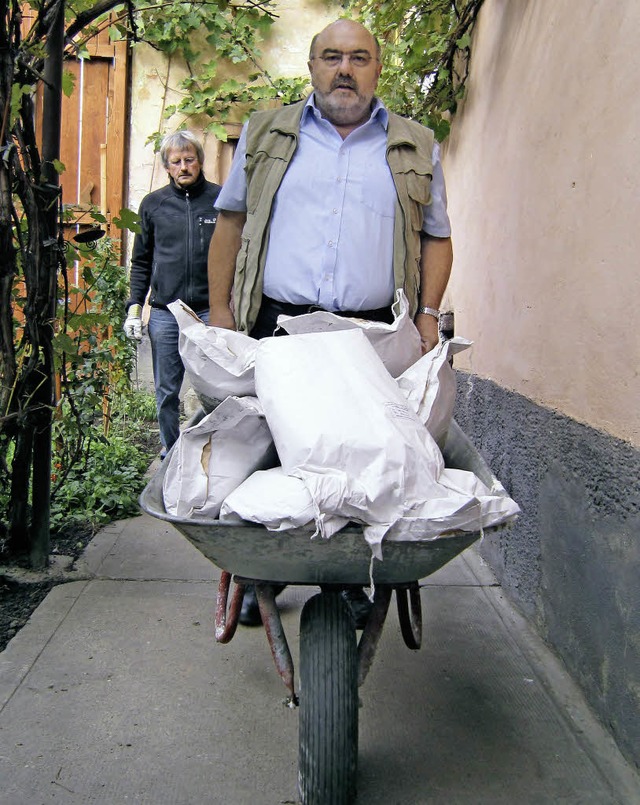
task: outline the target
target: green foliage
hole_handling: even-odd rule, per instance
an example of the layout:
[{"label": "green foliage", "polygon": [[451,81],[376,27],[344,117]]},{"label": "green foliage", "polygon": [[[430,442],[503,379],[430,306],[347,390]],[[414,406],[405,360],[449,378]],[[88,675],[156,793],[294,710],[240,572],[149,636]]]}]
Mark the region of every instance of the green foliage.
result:
[{"label": "green foliage", "polygon": [[[60,380],[59,400],[53,419],[51,528],[59,531],[75,523],[96,526],[137,512],[137,498],[142,488],[142,477],[157,447],[145,449],[149,419],[155,419],[155,402],[152,396],[133,392],[131,379],[137,348],[123,333],[124,307],[128,292],[128,274],[119,261],[118,242],[107,236],[95,244],[67,245],[67,263],[74,265],[73,272],[61,265],[56,330],[53,340],[54,364]],[[1,520],[9,511],[10,483],[15,453],[11,432],[0,430],[0,542],[7,527]],[[20,291],[19,277],[13,299],[17,310],[24,310],[26,300]],[[133,212],[122,210],[119,219],[131,223]],[[104,216],[95,211],[92,216],[93,223],[104,223]],[[78,283],[68,280],[78,270]]]},{"label": "green foliage", "polygon": [[[120,412],[112,424],[112,430],[108,438],[104,437],[100,426],[93,423],[86,428],[86,448],[81,460],[73,465],[52,496],[51,517],[51,526],[54,531],[60,531],[71,526],[88,524],[94,528],[114,520],[135,515],[139,511],[137,501],[144,484],[144,475],[151,461],[150,450],[144,448],[144,430],[148,428],[147,411],[136,400],[138,395],[132,394],[118,400]],[[52,467],[52,479],[55,484],[64,467],[57,460]],[[152,412],[155,418],[155,401]],[[147,400],[149,395],[140,395]]]},{"label": "green foliage", "polygon": [[[128,295],[127,271],[119,262],[118,242],[107,236],[94,244],[67,245],[79,272],[79,284],[67,282],[65,271],[59,296],[58,327],[54,340],[54,352],[61,381],[61,396],[53,423],[51,528],[58,531],[75,524],[88,524],[93,527],[137,513],[137,499],[143,487],[142,478],[158,446],[147,447],[148,422],[155,419],[155,398],[151,395],[133,391],[131,380],[137,348],[124,334],[125,302]],[[119,226],[137,226],[137,216],[129,210],[120,210]],[[91,215],[94,223],[104,223],[104,217],[96,211]]]},{"label": "green foliage", "polygon": [[71,71],[65,70],[62,77],[62,90],[65,96],[70,97],[75,89],[76,77]]},{"label": "green foliage", "polygon": [[[95,437],[92,431],[94,421],[110,408],[116,396],[129,393],[131,388],[130,378],[135,362],[135,347],[126,337],[122,329],[125,315],[124,308],[128,293],[128,280],[126,270],[119,262],[117,244],[113,239],[106,237],[94,245],[68,246],[72,256],[76,258],[80,280],[78,284],[68,282],[66,270],[62,275],[62,287],[59,294],[58,326],[53,343],[55,362],[60,378],[61,394],[53,426],[55,460],[60,466],[62,479],[68,477],[72,467],[85,453],[87,444]],[[102,430],[108,434],[108,417]]]},{"label": "green foliage", "polygon": [[[308,77],[285,78],[272,76],[260,64],[260,46],[272,23],[271,0],[248,7],[232,5],[224,0],[211,4],[173,2],[162,6],[137,5],[137,36],[167,53],[185,59],[190,75],[177,88],[183,99],[165,109],[165,118],[180,116],[185,126],[190,119],[205,117],[210,121],[204,128],[222,140],[226,140],[225,122],[232,116],[246,118],[251,111],[276,101],[287,105],[305,96],[309,83]],[[383,46],[384,68],[378,90],[380,96],[392,110],[421,122],[434,130],[439,141],[449,134],[450,118],[464,94],[471,40],[471,32],[483,0],[402,0],[379,3],[375,0],[353,0],[346,8],[347,12],[359,19],[376,35]],[[234,77],[230,79],[222,66],[235,64]],[[156,132],[148,138],[158,144],[161,132]]]},{"label": "green foliage", "polygon": [[396,0],[379,3],[375,0],[355,1],[350,8],[374,34],[382,44],[384,68],[378,89],[379,95],[393,111],[416,120],[433,129],[438,140],[446,139],[450,128],[450,118],[464,94],[471,40],[471,32],[483,0],[422,0]]},{"label": "green foliage", "polygon": [[[184,127],[191,118],[209,118],[203,128],[224,142],[228,138],[224,124],[232,116],[245,116],[255,109],[275,100],[285,104],[302,98],[308,85],[308,77],[289,78],[273,77],[260,63],[260,46],[273,24],[272,0],[243,5],[230,3],[224,0],[204,3],[169,2],[159,6],[152,3],[140,3],[136,6],[135,29],[120,22],[118,29],[111,32],[112,36],[133,35],[136,40],[145,41],[169,55],[184,59],[190,74],[176,89],[183,96],[178,103],[169,105],[164,112],[167,120],[178,114]],[[160,132],[154,132],[148,139],[158,145]],[[234,77],[230,78],[227,74],[229,64],[234,65]]]}]

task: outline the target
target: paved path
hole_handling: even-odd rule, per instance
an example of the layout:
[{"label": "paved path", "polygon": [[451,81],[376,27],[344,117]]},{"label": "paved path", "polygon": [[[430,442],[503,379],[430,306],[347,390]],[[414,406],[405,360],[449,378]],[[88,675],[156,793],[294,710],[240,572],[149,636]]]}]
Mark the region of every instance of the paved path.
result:
[{"label": "paved path", "polygon": [[[297,710],[284,707],[286,691],[275,670],[263,630],[240,628],[230,645],[217,645],[212,632],[218,570],[169,525],[144,515],[105,527],[88,547],[75,580],[56,586],[0,657],[0,801],[4,805],[120,805],[127,802],[154,805],[272,805],[296,802]],[[640,803],[640,781],[594,718],[561,666],[504,599],[490,571],[470,549],[422,584],[425,632],[422,651],[412,653],[404,646],[392,607],[371,672],[361,690],[358,802],[372,805],[449,805],[566,803],[602,805]],[[283,623],[296,660],[300,607],[313,588],[288,588],[282,596]]]}]

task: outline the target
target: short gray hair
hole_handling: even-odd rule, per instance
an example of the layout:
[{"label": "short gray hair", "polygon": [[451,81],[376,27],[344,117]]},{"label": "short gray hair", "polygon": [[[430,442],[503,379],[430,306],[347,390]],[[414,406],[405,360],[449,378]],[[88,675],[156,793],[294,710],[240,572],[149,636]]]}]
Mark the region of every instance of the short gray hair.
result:
[{"label": "short gray hair", "polygon": [[181,130],[165,136],[161,142],[160,151],[163,166],[168,170],[168,155],[170,151],[175,150],[181,151],[191,146],[195,149],[198,160],[200,164],[204,164],[204,150],[199,140],[191,131],[185,130]]}]

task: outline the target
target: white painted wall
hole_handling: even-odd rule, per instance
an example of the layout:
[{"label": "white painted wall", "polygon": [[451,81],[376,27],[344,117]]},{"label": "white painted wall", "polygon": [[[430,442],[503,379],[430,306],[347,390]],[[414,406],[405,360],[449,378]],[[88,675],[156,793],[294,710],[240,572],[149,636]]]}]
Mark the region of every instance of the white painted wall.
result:
[{"label": "white painted wall", "polygon": [[[163,119],[164,107],[179,102],[180,98],[177,88],[187,69],[178,59],[169,60],[162,54],[145,45],[138,45],[132,52],[132,101],[130,147],[129,207],[136,210],[145,194],[166,184],[167,176],[158,157],[154,156],[152,144],[146,144],[147,137],[156,130],[172,131],[178,128],[182,118],[175,117],[168,121]],[[278,75],[288,77],[307,75],[308,50],[313,35],[339,15],[337,8],[328,3],[311,0],[281,0],[275,10],[277,17],[262,48],[264,66]],[[211,134],[202,138],[205,149],[205,175],[212,181],[222,183],[227,174],[230,162],[231,149],[225,149]],[[189,127],[199,134],[198,125],[189,121]]]},{"label": "white painted wall", "polygon": [[474,347],[457,359],[457,365],[610,434],[640,446],[640,92],[639,3],[635,0],[612,3],[599,0],[485,0],[475,34],[467,99],[455,118],[444,158],[456,259],[447,298],[456,313],[456,333],[474,340]]}]

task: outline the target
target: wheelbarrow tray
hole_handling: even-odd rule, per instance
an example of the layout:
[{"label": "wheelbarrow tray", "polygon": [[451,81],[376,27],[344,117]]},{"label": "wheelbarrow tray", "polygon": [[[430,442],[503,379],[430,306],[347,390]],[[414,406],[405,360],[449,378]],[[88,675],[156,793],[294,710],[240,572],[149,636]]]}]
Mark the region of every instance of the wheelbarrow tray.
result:
[{"label": "wheelbarrow tray", "polygon": [[[403,584],[427,577],[452,559],[480,537],[480,532],[452,531],[432,539],[405,541],[382,541],[383,561],[371,562],[371,548],[365,540],[361,525],[350,524],[329,539],[313,537],[314,527],[307,527],[282,531],[270,531],[262,525],[248,522],[230,522],[201,517],[179,517],[168,514],[164,508],[162,486],[168,462],[164,462],[142,492],[139,503],[142,509],[153,517],[169,522],[216,566],[240,577],[292,584],[346,584],[369,585],[372,573],[374,582],[385,584]],[[490,489],[496,480],[489,468],[457,423],[452,421],[443,452],[446,467],[474,472]],[[498,483],[499,494],[506,494]]]}]

